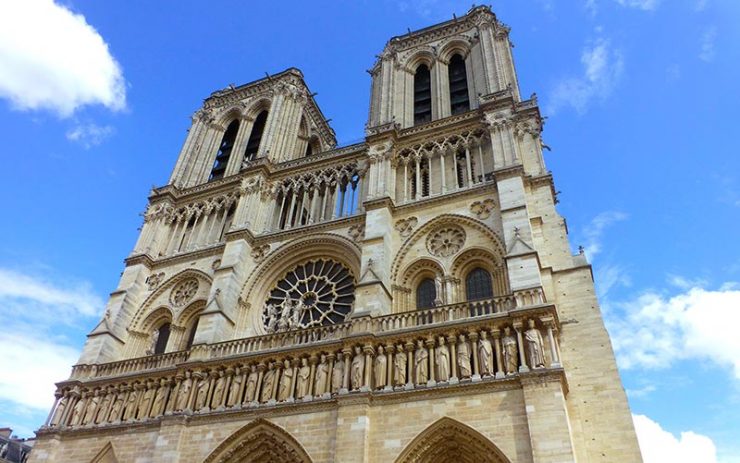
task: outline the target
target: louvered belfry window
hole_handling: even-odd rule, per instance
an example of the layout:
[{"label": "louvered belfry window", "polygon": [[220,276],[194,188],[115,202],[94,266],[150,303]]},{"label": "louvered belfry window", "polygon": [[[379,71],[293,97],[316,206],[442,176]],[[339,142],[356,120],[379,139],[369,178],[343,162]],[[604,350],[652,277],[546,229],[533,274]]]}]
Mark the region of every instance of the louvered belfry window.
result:
[{"label": "louvered belfry window", "polygon": [[414,124],[416,125],[431,121],[432,117],[432,106],[431,83],[431,78],[429,69],[424,63],[417,68],[414,78]]},{"label": "louvered belfry window", "polygon": [[250,161],[257,157],[258,152],[265,126],[268,115],[268,110],[263,110],[255,119],[245,151],[244,160]]},{"label": "louvered belfry window", "polygon": [[460,55],[456,54],[451,58],[448,68],[449,78],[450,94],[451,114],[454,115],[469,111],[470,107],[468,89],[466,69],[464,60]]},{"label": "louvered belfry window", "polygon": [[211,173],[209,180],[215,180],[223,177],[231,154],[239,127],[239,120],[233,120],[229,125],[223,136]]}]

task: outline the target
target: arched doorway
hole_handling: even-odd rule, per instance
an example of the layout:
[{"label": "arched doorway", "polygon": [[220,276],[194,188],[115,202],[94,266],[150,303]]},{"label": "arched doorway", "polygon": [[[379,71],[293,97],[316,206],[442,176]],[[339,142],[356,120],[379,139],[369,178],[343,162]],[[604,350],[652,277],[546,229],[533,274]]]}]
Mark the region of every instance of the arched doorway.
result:
[{"label": "arched doorway", "polygon": [[311,463],[311,459],[298,441],[283,429],[263,419],[258,419],[237,431],[220,444],[204,461],[204,463],[270,463],[274,462],[289,463]]},{"label": "arched doorway", "polygon": [[448,417],[444,417],[431,425],[417,436],[404,450],[398,458],[395,463],[445,463],[449,462],[464,463],[510,463],[509,459],[487,438],[472,428]]}]

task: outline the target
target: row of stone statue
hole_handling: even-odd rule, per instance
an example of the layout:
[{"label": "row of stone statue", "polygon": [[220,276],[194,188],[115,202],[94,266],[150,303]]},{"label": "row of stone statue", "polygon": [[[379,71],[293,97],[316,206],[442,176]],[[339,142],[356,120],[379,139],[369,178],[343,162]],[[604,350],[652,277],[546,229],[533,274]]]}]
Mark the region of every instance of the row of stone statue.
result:
[{"label": "row of stone statue", "polygon": [[[217,410],[299,400],[308,401],[316,397],[328,398],[332,395],[356,391],[410,389],[495,376],[500,378],[518,372],[545,367],[545,348],[541,332],[530,319],[527,331],[505,327],[502,334],[496,329],[490,335],[485,331],[434,337],[405,342],[348,347],[340,351],[278,361],[274,360],[246,366],[235,366],[207,371],[186,371],[172,377],[81,391],[79,387],[57,394],[57,403],[48,426],[81,426],[149,419],[164,415],[193,412],[200,413]],[[552,329],[547,327],[552,365],[559,364]]]},{"label": "row of stone statue", "polygon": [[294,303],[290,298],[286,298],[281,304],[276,305],[269,303],[266,305],[263,316],[265,325],[265,329],[268,334],[302,328],[301,321],[306,308],[301,299]]}]

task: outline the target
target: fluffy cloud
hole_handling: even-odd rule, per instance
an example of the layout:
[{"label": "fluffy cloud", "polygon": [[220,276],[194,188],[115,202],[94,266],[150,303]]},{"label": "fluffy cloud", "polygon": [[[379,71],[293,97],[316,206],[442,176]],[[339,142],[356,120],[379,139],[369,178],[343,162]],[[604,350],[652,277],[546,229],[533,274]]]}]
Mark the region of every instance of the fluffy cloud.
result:
[{"label": "fluffy cloud", "polygon": [[632,415],[644,463],[692,463],[696,462],[709,463],[717,463],[716,447],[713,441],[709,437],[689,431],[680,433],[680,439],[664,429],[657,423],[643,415]]},{"label": "fluffy cloud", "polygon": [[604,232],[607,228],[616,223],[627,219],[627,214],[617,211],[608,211],[598,214],[585,228],[583,234],[585,240],[584,249],[588,257],[592,260],[601,252]]},{"label": "fluffy cloud", "polygon": [[125,106],[125,83],[120,66],[112,56],[107,44],[97,31],[87,23],[84,17],[50,0],[0,1],[0,97],[8,99],[15,108],[22,110],[51,110],[63,117],[70,116],[78,107],[94,104],[101,104],[112,110],[122,110]]},{"label": "fluffy cloud", "polygon": [[79,124],[66,133],[66,138],[71,141],[78,143],[86,149],[99,145],[114,133],[114,128],[110,126],[100,126],[94,123],[88,123],[86,124]]},{"label": "fluffy cloud", "polygon": [[[76,362],[80,348],[71,344],[70,338],[80,339],[98,316],[103,306],[103,300],[93,293],[88,284],[58,282],[8,269],[0,268],[0,318],[2,322],[0,333],[0,351],[8,368],[0,377],[0,407],[9,413],[14,409],[48,410],[53,401],[54,383],[68,377],[71,366]],[[26,427],[42,424],[33,422]]]},{"label": "fluffy cloud", "polygon": [[710,27],[701,35],[700,49],[699,58],[703,61],[708,62],[712,62],[716,54],[715,45],[717,34],[717,27]]},{"label": "fluffy cloud", "polygon": [[583,48],[581,55],[581,63],[584,71],[580,77],[569,77],[559,82],[552,92],[547,111],[553,114],[563,107],[570,106],[580,114],[584,114],[594,99],[603,100],[609,96],[620,79],[624,68],[624,62],[621,52],[613,48],[608,40],[601,38]]},{"label": "fluffy cloud", "polygon": [[605,314],[606,323],[611,334],[619,365],[626,369],[640,367],[653,369],[670,367],[676,360],[695,359],[710,365],[732,368],[735,378],[740,380],[740,339],[735,330],[740,322],[740,291],[737,284],[729,283],[715,290],[709,290],[699,286],[686,287],[690,280],[671,277],[681,283],[681,292],[670,296],[650,290],[629,302],[611,303]]}]

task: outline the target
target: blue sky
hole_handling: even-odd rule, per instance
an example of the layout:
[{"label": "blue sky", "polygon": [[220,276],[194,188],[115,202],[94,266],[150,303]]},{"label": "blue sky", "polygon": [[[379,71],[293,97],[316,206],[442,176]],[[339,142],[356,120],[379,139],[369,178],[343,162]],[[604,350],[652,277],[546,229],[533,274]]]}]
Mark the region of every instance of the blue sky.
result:
[{"label": "blue sky", "polygon": [[[28,435],[44,421],[52,399],[52,382],[66,377],[89,330],[94,326],[133,246],[150,186],[165,184],[186,134],[190,116],[210,93],[231,83],[241,84],[293,66],[300,68],[342,144],[362,139],[369,98],[369,68],[388,38],[465,13],[470,4],[440,0],[327,2],[148,1],[32,0],[0,4],[0,125],[4,142],[0,157],[0,192],[4,211],[0,239],[0,341],[4,370],[0,378],[0,426],[13,426],[20,435]],[[667,461],[740,462],[740,317],[740,249],[737,245],[740,207],[740,161],[734,150],[740,100],[740,3],[733,0],[501,0],[492,5],[500,19],[511,26],[515,57],[523,95],[536,92],[547,119],[543,139],[553,149],[544,155],[560,192],[559,211],[566,217],[574,249],[583,244],[594,267],[597,285],[647,462]]]}]

